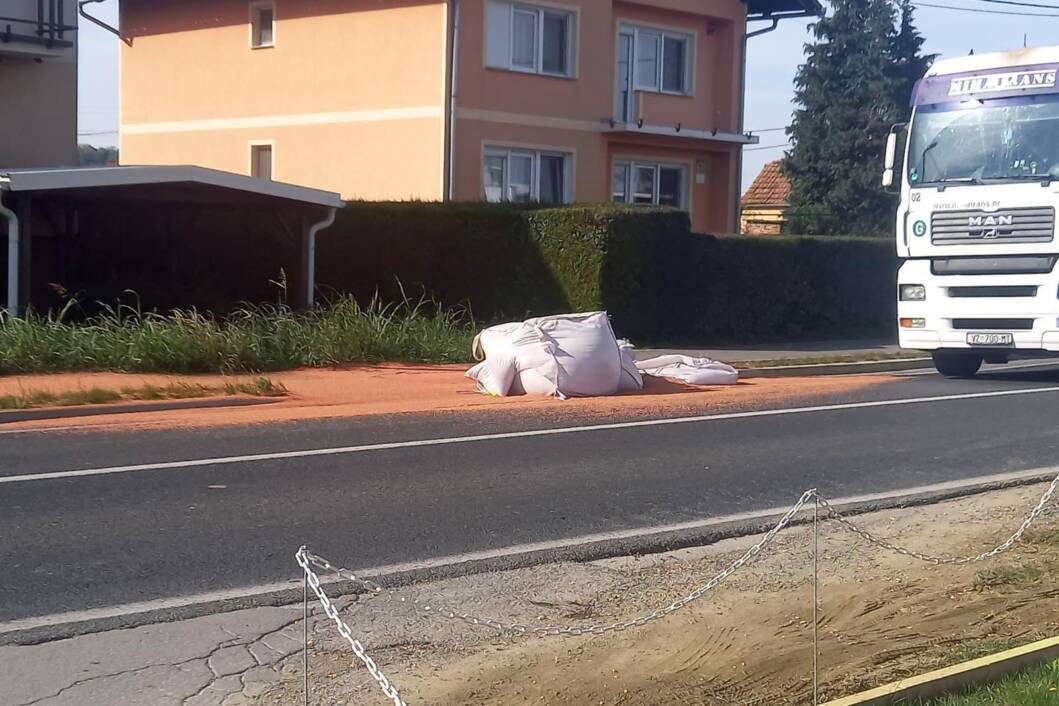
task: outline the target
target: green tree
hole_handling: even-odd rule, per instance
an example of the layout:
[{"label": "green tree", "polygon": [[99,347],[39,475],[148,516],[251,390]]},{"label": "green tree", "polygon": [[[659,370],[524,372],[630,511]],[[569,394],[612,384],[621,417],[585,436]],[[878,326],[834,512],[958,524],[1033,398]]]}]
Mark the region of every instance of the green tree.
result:
[{"label": "green tree", "polygon": [[911,114],[910,99],[915,83],[923,77],[937,55],[925,55],[921,53],[924,39],[915,26],[914,19],[914,7],[909,0],[901,0],[898,30],[894,38],[892,50],[894,99],[901,112],[902,120],[907,120]]},{"label": "green tree", "polygon": [[902,13],[900,32],[896,27],[897,14],[888,0],[833,0],[830,13],[812,26],[814,41],[806,45],[806,59],[795,78],[795,112],[788,134],[793,144],[784,161],[784,170],[792,185],[789,231],[798,233],[884,235],[892,234],[895,199],[880,186],[884,146],[890,125],[903,119],[911,86],[907,78],[926,69],[919,51],[923,40],[915,29],[910,7]]}]

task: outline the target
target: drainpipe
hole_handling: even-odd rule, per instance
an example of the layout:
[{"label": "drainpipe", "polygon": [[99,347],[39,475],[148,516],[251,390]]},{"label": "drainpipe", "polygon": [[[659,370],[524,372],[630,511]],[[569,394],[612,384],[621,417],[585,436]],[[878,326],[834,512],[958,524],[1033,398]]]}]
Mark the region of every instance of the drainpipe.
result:
[{"label": "drainpipe", "polygon": [[453,16],[451,51],[449,110],[449,130],[447,151],[448,190],[447,201],[455,201],[455,158],[456,136],[456,99],[458,92],[458,70],[460,22],[460,5],[459,0],[452,0]]},{"label": "drainpipe", "polygon": [[85,19],[116,36],[128,46],[132,46],[132,40],[122,35],[119,29],[113,27],[87,12],[85,8],[86,5],[105,2],[105,0],[78,0],[78,14]]},{"label": "drainpipe", "polygon": [[310,309],[314,306],[315,292],[315,268],[316,236],[318,232],[327,228],[335,223],[337,208],[330,207],[325,218],[309,227],[306,257],[305,300],[306,308]]},{"label": "drainpipe", "polygon": [[[739,123],[738,132],[743,135],[745,129],[746,78],[747,53],[748,40],[753,37],[759,36],[777,29],[780,18],[771,18],[772,26],[751,32],[746,32],[742,40],[740,86]],[[741,222],[741,184],[743,173],[743,155],[744,147],[740,146],[737,157],[737,173],[739,181],[735,196],[735,227],[739,230]]]},{"label": "drainpipe", "polygon": [[8,246],[7,265],[7,291],[6,308],[9,316],[14,317],[18,315],[19,276],[19,221],[15,212],[3,204],[3,191],[0,189],[0,213],[7,221]]}]

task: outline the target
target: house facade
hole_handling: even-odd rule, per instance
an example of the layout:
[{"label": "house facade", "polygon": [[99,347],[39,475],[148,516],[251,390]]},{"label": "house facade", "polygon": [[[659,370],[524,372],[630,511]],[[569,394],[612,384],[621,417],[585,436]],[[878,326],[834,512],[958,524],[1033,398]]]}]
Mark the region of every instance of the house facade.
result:
[{"label": "house facade", "polygon": [[[757,139],[742,134],[742,60],[749,5],[739,0],[191,0],[161,4],[153,0],[122,0],[121,130],[120,157],[127,164],[194,164],[337,191],[349,199],[644,203],[687,209],[697,231],[734,232],[740,147]],[[751,0],[776,11],[797,11],[806,0]]]},{"label": "house facade", "polygon": [[4,0],[0,5],[0,168],[69,166],[77,163],[77,60],[76,33],[77,0],[54,0],[44,3],[33,0]]}]

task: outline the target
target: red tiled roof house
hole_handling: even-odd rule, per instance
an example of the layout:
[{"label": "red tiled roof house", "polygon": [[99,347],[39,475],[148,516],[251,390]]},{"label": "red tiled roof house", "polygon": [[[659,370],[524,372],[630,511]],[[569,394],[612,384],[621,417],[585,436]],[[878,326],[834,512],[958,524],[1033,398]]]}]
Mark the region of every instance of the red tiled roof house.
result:
[{"label": "red tiled roof house", "polygon": [[778,160],[765,165],[741,199],[742,209],[740,223],[740,232],[749,235],[779,235],[786,221],[786,213],[789,208],[790,183],[781,171],[782,160]]}]

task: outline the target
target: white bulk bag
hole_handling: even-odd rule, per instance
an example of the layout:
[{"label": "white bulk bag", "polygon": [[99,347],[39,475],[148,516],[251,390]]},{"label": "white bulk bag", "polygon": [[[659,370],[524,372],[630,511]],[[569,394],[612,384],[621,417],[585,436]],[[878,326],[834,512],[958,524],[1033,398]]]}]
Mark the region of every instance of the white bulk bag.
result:
[{"label": "white bulk bag", "polygon": [[516,367],[514,357],[509,354],[497,354],[479,363],[465,373],[467,377],[475,380],[478,391],[493,396],[505,396],[509,393],[516,374]]},{"label": "white bulk bag", "polygon": [[[467,376],[475,380],[479,390],[491,394],[543,394],[559,397],[611,395],[623,384],[623,355],[605,312],[585,313],[540,317],[517,323],[501,324],[482,331],[474,341],[474,355],[486,359],[467,372]],[[507,389],[502,389],[507,373],[513,367],[514,373]]]},{"label": "white bulk bag", "polygon": [[618,389],[619,392],[632,391],[638,391],[643,389],[644,384],[641,373],[637,366],[634,347],[627,339],[621,339],[618,342],[621,353],[621,376]]},{"label": "white bulk bag", "polygon": [[729,385],[738,383],[738,371],[731,366],[708,358],[697,358],[674,354],[661,356],[637,362],[637,366],[642,374],[667,378],[695,385]]}]

